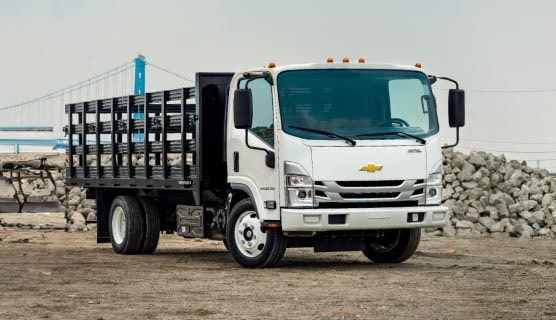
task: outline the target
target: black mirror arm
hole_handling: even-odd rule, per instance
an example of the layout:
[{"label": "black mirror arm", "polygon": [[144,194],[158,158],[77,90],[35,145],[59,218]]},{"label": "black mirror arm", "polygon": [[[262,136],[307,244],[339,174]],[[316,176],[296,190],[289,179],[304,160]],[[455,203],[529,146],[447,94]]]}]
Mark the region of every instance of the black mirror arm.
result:
[{"label": "black mirror arm", "polygon": [[248,129],[245,129],[245,143],[247,147],[254,150],[258,150],[263,151],[266,153],[266,157],[265,161],[267,166],[271,168],[275,168],[274,154],[273,152],[268,150],[264,148],[261,148],[249,145],[248,140]]},{"label": "black mirror arm", "polygon": [[[433,84],[437,81],[437,79],[445,80],[454,83],[456,87],[456,90],[459,90],[459,83],[455,80],[448,77],[437,77],[433,75],[428,75],[429,79],[432,85]],[[442,149],[451,148],[457,146],[459,143],[460,138],[459,131],[460,127],[456,127],[456,140],[454,144],[449,145],[445,145],[441,147]]]},{"label": "black mirror arm", "polygon": [[444,145],[440,147],[443,149],[445,149],[454,147],[458,145],[459,143],[460,138],[459,131],[460,127],[456,127],[456,140],[454,144],[448,145]]},{"label": "black mirror arm", "polygon": [[[455,80],[447,77],[443,77],[429,76],[432,77],[435,79],[439,79],[445,80],[451,82],[455,84],[457,90],[459,90],[459,83]],[[435,81],[433,83],[437,81],[435,80]]]},{"label": "black mirror arm", "polygon": [[[270,85],[274,85],[274,82],[272,76],[270,72],[257,73],[253,73],[245,72],[243,75],[243,79],[247,79],[248,80],[245,84],[245,88],[248,88],[248,84],[252,81],[257,79],[261,79],[261,78],[268,82]],[[242,81],[238,81],[238,90],[240,87],[240,82]]]}]

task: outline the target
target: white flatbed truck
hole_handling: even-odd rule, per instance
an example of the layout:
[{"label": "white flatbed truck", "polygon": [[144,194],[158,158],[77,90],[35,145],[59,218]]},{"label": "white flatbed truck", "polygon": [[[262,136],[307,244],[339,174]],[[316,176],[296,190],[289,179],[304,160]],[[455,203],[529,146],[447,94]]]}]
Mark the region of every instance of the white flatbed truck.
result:
[{"label": "white flatbed truck", "polygon": [[[464,93],[454,80],[427,75],[420,67],[366,64],[362,58],[359,63],[332,63],[277,66],[272,62],[268,67],[245,70],[234,73],[197,73],[195,87],[65,105],[68,118],[66,130],[69,138],[67,185],[87,187],[89,197],[97,201],[97,243],[110,242],[118,254],[148,254],[155,251],[161,232],[175,233],[186,238],[199,237],[223,240],[235,260],[244,267],[271,267],[280,260],[288,247],[313,247],[316,252],[358,250],[374,262],[401,262],[411,257],[420,242],[421,228],[442,227],[448,222],[448,209],[442,205],[442,157],[435,98],[430,85],[440,78],[456,83],[449,93],[449,126],[458,128],[464,125]],[[134,119],[133,113],[142,113],[144,118]],[[133,137],[139,132],[144,137],[139,141]]]}]

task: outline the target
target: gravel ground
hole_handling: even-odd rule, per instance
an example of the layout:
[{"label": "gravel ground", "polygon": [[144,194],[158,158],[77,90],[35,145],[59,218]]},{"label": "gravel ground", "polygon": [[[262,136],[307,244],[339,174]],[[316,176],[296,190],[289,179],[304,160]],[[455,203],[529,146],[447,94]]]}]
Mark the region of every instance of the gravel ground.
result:
[{"label": "gravel ground", "polygon": [[380,265],[369,262],[359,252],[316,254],[309,249],[289,249],[279,266],[273,269],[252,270],[239,267],[220,242],[204,240],[185,240],[173,235],[164,235],[155,254],[146,256],[123,256],[114,254],[109,244],[96,244],[94,233],[67,233],[62,231],[28,230],[0,227],[0,319],[307,319],[366,319],[389,318],[452,319],[556,319],[556,241],[543,239],[483,238],[424,238],[415,256],[404,264]]}]

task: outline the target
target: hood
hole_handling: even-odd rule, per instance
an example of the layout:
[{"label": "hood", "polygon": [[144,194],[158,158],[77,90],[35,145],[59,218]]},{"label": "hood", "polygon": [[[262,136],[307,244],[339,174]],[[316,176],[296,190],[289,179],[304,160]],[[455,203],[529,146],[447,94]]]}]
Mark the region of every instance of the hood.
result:
[{"label": "hood", "polygon": [[391,180],[424,179],[427,175],[427,156],[425,146],[418,145],[402,146],[363,146],[327,147],[313,146],[311,147],[313,171],[313,179],[316,181],[353,181],[376,180]]}]

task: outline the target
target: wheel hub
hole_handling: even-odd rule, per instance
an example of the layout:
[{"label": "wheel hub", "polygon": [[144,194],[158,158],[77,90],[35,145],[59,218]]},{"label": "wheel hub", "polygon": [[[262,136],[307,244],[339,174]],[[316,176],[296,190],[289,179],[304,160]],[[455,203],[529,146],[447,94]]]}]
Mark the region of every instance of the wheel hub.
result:
[{"label": "wheel hub", "polygon": [[261,225],[256,213],[253,211],[247,211],[242,213],[236,222],[234,236],[239,250],[244,255],[252,258],[260,255],[266,243],[266,234],[261,229]]},{"label": "wheel hub", "polygon": [[243,234],[246,241],[250,241],[251,240],[253,236],[253,232],[250,228],[246,228]]},{"label": "wheel hub", "polygon": [[111,224],[112,222],[112,234],[114,238],[114,240],[117,244],[121,244],[123,241],[125,237],[126,231],[126,218],[122,207],[116,207],[114,210],[112,219]]}]

